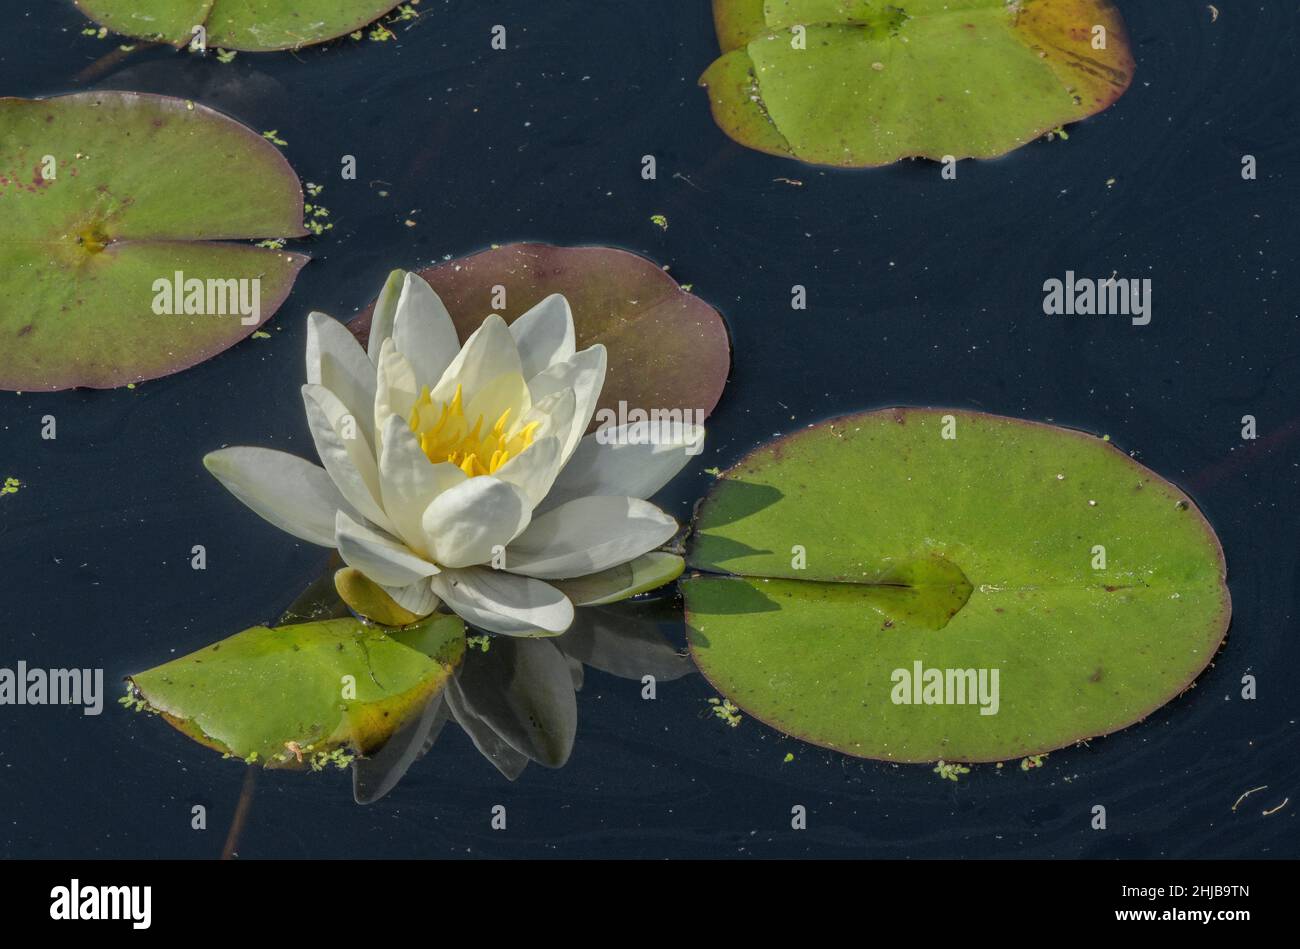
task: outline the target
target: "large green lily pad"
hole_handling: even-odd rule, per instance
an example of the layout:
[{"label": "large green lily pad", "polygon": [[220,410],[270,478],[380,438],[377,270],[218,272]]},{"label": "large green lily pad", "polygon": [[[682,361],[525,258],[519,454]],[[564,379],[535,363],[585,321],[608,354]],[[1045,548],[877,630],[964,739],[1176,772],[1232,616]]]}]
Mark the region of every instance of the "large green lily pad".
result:
[{"label": "large green lily pad", "polygon": [[[727,135],[749,148],[819,164],[865,167],[887,164],[905,157],[997,157],[1054,129],[1104,110],[1128,88],[1134,68],[1121,16],[1109,0],[714,0],[714,13],[722,54],[703,74],[715,120]],[[1094,48],[1094,28],[1105,29],[1105,49]]]},{"label": "large green lily pad", "polygon": [[[683,582],[691,647],[699,667],[715,686],[749,714],[795,736],[854,755],[900,761],[996,761],[1048,751],[1134,724],[1183,691],[1212,659],[1226,632],[1231,610],[1221,547],[1209,523],[1182,492],[1099,437],[1057,427],[977,413],[908,408],[848,416],[815,426],[758,449],[720,478],[700,509],[687,560],[692,568],[730,576],[699,575]],[[986,697],[991,698],[993,670],[998,670],[998,704],[931,704],[894,702],[919,696],[900,685],[913,679],[919,661],[921,683],[936,668],[946,689],[950,670],[986,670]]]},{"label": "large green lily pad", "polygon": [[[251,130],[214,111],[185,100],[124,92],[91,92],[44,100],[0,99],[0,297],[0,389],[49,390],[79,386],[106,388],[166,375],[222,352],[270,318],[287,296],[306,256],[220,240],[303,235],[301,190],[298,179],[278,150]],[[155,281],[175,281],[180,272],[182,289],[202,286],[202,313],[166,313]],[[228,292],[244,288],[246,312]]]},{"label": "large green lily pad", "polygon": [[371,626],[349,617],[278,627],[258,626],[129,678],[135,697],[187,736],[219,751],[270,767],[322,766],[327,763],[345,764],[349,755],[367,754],[381,747],[401,724],[424,710],[431,698],[441,691],[464,655],[464,623],[455,615],[436,615],[423,623],[400,630]]},{"label": "large green lily pad", "polygon": [[247,51],[295,49],[333,39],[361,28],[398,6],[394,0],[311,0],[302,3],[291,0],[75,0],[80,9],[101,24],[123,35],[180,46],[190,42],[196,25],[205,26],[207,46]]},{"label": "large green lily pad", "polygon": [[[730,369],[730,349],[726,326],[720,314],[701,299],[682,289],[661,267],[638,255],[607,247],[560,247],[535,243],[517,243],[494,248],[419,271],[446,304],[463,342],[493,311],[495,286],[506,288],[506,306],[496,311],[509,323],[551,293],[563,293],[572,309],[578,349],[602,342],[608,349],[607,377],[597,408],[618,412],[620,400],[629,408],[700,411],[706,417],[718,403]],[[363,342],[367,339],[373,306],[351,323],[350,328]]]}]

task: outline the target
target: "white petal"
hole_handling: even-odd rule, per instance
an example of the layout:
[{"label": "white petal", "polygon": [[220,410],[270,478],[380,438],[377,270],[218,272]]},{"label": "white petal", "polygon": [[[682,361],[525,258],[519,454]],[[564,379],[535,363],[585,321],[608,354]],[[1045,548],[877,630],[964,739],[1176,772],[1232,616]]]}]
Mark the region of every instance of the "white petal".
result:
[{"label": "white petal", "polygon": [[379,464],[379,475],[383,509],[389,518],[395,531],[413,550],[423,555],[429,554],[422,525],[423,514],[435,497],[468,478],[458,466],[445,462],[435,465],[425,455],[406,421],[396,415],[390,415],[385,427]]},{"label": "white petal", "polygon": [[597,344],[576,354],[566,361],[555,364],[529,381],[529,389],[535,403],[555,392],[568,388],[573,389],[576,399],[575,412],[562,456],[566,460],[572,455],[590,422],[603,387],[607,364],[606,350],[603,345]]},{"label": "white petal", "polygon": [[392,336],[397,305],[404,282],[406,272],[402,270],[392,270],[388,276],[373,310],[367,346],[368,356],[375,365],[379,364],[381,350],[384,342]]},{"label": "white petal", "polygon": [[306,349],[306,371],[308,383],[321,385],[335,394],[356,419],[362,432],[368,441],[373,441],[373,416],[372,409],[376,383],[375,368],[356,339],[342,324],[323,313],[313,312],[308,317]]},{"label": "white petal", "polygon": [[448,567],[465,567],[490,562],[497,546],[506,547],[530,521],[532,506],[524,492],[516,486],[489,476],[470,478],[438,495],[423,513],[422,525],[427,538],[426,544],[436,563]]},{"label": "white petal", "polygon": [[558,437],[550,436],[536,441],[520,454],[512,458],[494,472],[493,477],[514,485],[521,489],[528,498],[530,508],[535,508],[547,496],[560,471],[562,443]]},{"label": "white petal", "polygon": [[208,453],[203,459],[205,467],[237,498],[271,524],[307,542],[333,548],[336,511],[352,509],[324,469],[304,459],[278,451],[254,447],[232,447]]},{"label": "white petal", "polygon": [[683,425],[667,435],[674,440],[652,444],[630,444],[636,436],[633,423],[591,433],[585,436],[558,476],[550,492],[540,506],[539,513],[576,498],[599,495],[615,495],[640,498],[649,498],[677,474],[693,454],[698,454],[703,444],[704,427],[696,425]]},{"label": "white petal", "polygon": [[335,535],[340,555],[348,565],[355,568],[376,583],[386,587],[405,587],[437,573],[438,568],[391,537],[368,528],[341,511],[336,516]]},{"label": "white petal", "polygon": [[506,550],[505,570],[548,580],[580,577],[625,563],[663,544],[677,532],[677,522],[648,502],[636,498],[606,496],[582,498],[568,502],[537,518]]},{"label": "white petal", "polygon": [[498,377],[508,374],[522,374],[517,347],[504,321],[499,315],[491,314],[467,340],[464,346],[452,361],[432,392],[434,402],[449,402],[454,395],[458,384],[463,387],[463,398],[467,401]]},{"label": "white petal", "polygon": [[489,430],[507,409],[511,412],[508,422],[512,431],[516,428],[521,418],[531,410],[532,402],[527,385],[522,374],[510,372],[498,377],[476,392],[465,404],[465,416],[471,427],[480,416],[484,421],[484,430]]},{"label": "white petal", "polygon": [[483,629],[508,635],[532,635],[563,632],[573,621],[573,607],[569,600],[553,587],[540,581],[486,568],[477,567],[461,570],[445,570],[431,580],[433,589],[447,605],[468,622]]},{"label": "white petal", "polygon": [[309,425],[322,464],[342,494],[361,515],[387,530],[392,528],[379,503],[378,471],[372,449],[365,439],[360,437],[358,425],[340,400],[327,389],[318,385],[303,385],[302,392]]},{"label": "white petal", "polygon": [[407,273],[395,313],[393,336],[396,347],[410,362],[421,385],[435,386],[460,349],[459,338],[449,313],[440,299],[425,280],[415,273]]},{"label": "white petal", "polygon": [[382,451],[382,436],[389,417],[395,414],[407,420],[419,394],[420,388],[411,364],[396,348],[395,344],[390,338],[382,345],[377,371],[374,413],[375,451]]},{"label": "white petal", "polygon": [[575,354],[575,331],[570,307],[564,296],[558,293],[549,295],[510,324],[509,329],[517,344],[525,378],[530,379],[554,363],[566,361]]},{"label": "white petal", "polygon": [[433,592],[428,578],[423,578],[406,586],[380,586],[400,607],[420,616],[431,614],[440,604],[440,600]]},{"label": "white petal", "polygon": [[576,410],[576,397],[572,389],[563,389],[549,395],[534,403],[532,407],[521,420],[525,424],[538,421],[539,425],[534,434],[535,440],[553,436],[560,438],[561,448],[561,465],[564,459],[564,447],[573,427],[573,421]]}]

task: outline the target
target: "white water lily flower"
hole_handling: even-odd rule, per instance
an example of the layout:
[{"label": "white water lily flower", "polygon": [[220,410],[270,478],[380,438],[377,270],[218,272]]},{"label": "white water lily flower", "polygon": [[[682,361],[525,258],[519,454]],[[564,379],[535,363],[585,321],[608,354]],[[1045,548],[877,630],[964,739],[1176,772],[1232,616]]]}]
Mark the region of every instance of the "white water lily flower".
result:
[{"label": "white water lily flower", "polygon": [[703,428],[687,424],[647,445],[636,438],[584,436],[604,383],[607,351],[599,344],[577,352],[572,314],[564,296],[552,294],[510,324],[491,314],[462,346],[444,304],[421,277],[395,271],[375,307],[367,352],[342,324],[319,312],[308,316],[307,381],[302,390],[310,429],[323,467],[279,451],[247,447],[226,448],[206,455],[205,465],[233,494],[269,522],[306,541],[338,549],[343,560],[382,588],[404,610],[423,617],[443,603],[475,627],[510,635],[549,635],[569,628],[575,607],[563,590],[566,581],[586,577],[582,589],[590,594],[592,574],[602,574],[601,603],[646,588],[646,574],[662,573],[663,554],[650,554],[676,534],[677,522],[644,499],[660,488],[699,450]]}]

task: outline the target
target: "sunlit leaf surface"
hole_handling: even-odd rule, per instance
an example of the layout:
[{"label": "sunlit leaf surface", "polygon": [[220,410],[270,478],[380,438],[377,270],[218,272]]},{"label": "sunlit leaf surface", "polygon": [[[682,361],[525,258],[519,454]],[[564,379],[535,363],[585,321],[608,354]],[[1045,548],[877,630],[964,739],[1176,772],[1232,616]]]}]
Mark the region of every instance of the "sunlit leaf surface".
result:
[{"label": "sunlit leaf surface", "polygon": [[1053,130],[1106,109],[1129,87],[1134,67],[1122,19],[1109,0],[714,0],[714,13],[722,54],[699,80],[707,87],[715,120],[727,135],[749,147],[818,164],[860,167],[884,165],[905,157],[997,157]]},{"label": "sunlit leaf surface", "polygon": [[[683,582],[692,652],[712,684],[749,714],[793,735],[854,755],[903,761],[990,761],[1040,753],[1132,725],[1177,695],[1206,667],[1224,637],[1231,611],[1221,547],[1209,523],[1185,494],[1102,439],[1077,431],[978,413],[924,409],[893,409],[834,419],[761,447],[721,477],[700,509],[687,565],[708,573]],[[944,673],[944,704],[895,701],[899,669],[921,681],[932,668]],[[998,670],[997,708],[968,691],[962,704],[946,670],[985,670],[989,694]]]}]

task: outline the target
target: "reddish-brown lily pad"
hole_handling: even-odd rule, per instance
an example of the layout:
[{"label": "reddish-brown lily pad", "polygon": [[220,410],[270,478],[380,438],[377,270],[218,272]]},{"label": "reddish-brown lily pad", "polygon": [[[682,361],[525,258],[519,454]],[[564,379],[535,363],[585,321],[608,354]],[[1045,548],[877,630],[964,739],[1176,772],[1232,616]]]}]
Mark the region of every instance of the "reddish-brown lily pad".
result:
[{"label": "reddish-brown lily pad", "polygon": [[77,386],[107,388],[167,375],[214,356],[250,334],[278,310],[307,259],[304,255],[221,241],[304,235],[300,181],[279,151],[259,135],[222,114],[187,100],[125,92],[90,92],[43,100],[0,99],[0,362],[0,389],[53,390]]},{"label": "reddish-brown lily pad", "polygon": [[[701,299],[682,289],[662,268],[637,254],[606,247],[560,247],[535,243],[519,243],[499,247],[419,271],[446,304],[463,342],[493,311],[511,322],[551,293],[563,293],[572,308],[578,349],[602,342],[608,349],[608,372],[598,407],[618,412],[620,400],[629,408],[699,410],[707,417],[720,398],[731,365],[727,329],[720,314]],[[362,342],[368,338],[372,306],[349,325]],[[505,306],[494,311],[496,287],[505,288]]]}]

